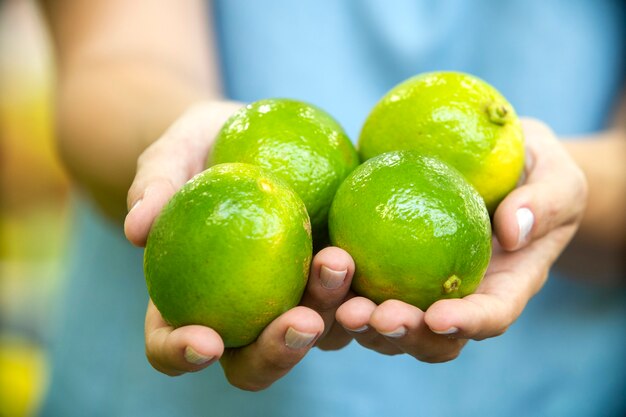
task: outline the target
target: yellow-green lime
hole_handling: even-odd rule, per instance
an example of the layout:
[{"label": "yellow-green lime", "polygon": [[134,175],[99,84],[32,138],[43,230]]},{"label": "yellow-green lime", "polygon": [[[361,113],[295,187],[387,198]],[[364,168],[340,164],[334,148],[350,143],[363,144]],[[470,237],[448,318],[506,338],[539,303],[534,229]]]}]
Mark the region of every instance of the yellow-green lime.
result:
[{"label": "yellow-green lime", "polygon": [[312,253],[310,222],[304,204],[294,191],[281,180],[257,166],[239,163],[216,165],[196,176],[175,194],[155,221],[148,238],[144,256],[144,268],[149,294],[166,321],[175,327],[192,324],[201,324],[212,328],[220,334],[226,347],[239,347],[253,342],[266,325],[279,315],[298,304],[306,284]]},{"label": "yellow-green lime", "polygon": [[358,144],[360,156],[364,160],[387,151],[398,150],[414,150],[427,155],[436,156],[459,170],[476,188],[485,200],[488,210],[492,213],[501,200],[516,186],[524,165],[524,152],[523,135],[520,123],[513,107],[492,85],[472,75],[456,72],[433,72],[418,75],[401,83],[389,91],[375,106],[368,117],[361,131]]},{"label": "yellow-green lime", "polygon": [[327,221],[328,211],[334,195],[341,182],[359,163],[358,156],[352,143],[339,123],[325,111],[311,104],[291,99],[273,98],[258,101],[245,106],[226,122],[217,136],[207,162],[208,166],[228,162],[244,162],[261,166],[274,173],[288,183],[304,201],[311,220],[315,241],[323,240],[327,234]]},{"label": "yellow-green lime", "polygon": [[329,213],[329,227],[331,242],[351,254],[356,265],[353,287],[355,292],[379,303],[389,299],[399,299],[425,310],[438,299],[463,297],[475,291],[483,277],[491,256],[491,230],[489,216],[482,198],[458,171],[437,159],[409,151],[394,151],[377,156],[365,162],[348,176],[337,192]]}]

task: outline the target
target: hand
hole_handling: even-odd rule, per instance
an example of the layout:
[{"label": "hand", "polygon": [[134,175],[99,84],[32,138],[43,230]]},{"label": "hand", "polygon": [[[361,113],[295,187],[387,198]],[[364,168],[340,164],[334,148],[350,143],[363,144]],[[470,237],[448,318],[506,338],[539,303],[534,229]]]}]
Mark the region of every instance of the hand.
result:
[{"label": "hand", "polygon": [[[166,323],[151,300],[148,305],[145,324],[146,355],[155,369],[172,376],[200,370],[219,360],[230,383],[242,389],[251,390],[264,389],[283,376],[298,363],[315,343],[326,349],[339,349],[352,339],[340,326],[333,326],[336,308],[346,299],[354,270],[354,263],[346,252],[337,248],[325,248],[313,258],[308,284],[300,305],[284,313],[267,326],[255,342],[242,348],[225,349],[221,338],[213,329],[198,325],[185,326],[174,329]],[[179,188],[192,177],[204,169],[206,157],[213,139],[224,121],[241,105],[223,102],[196,105],[179,118],[162,136],[143,152],[138,161],[136,176],[128,194],[128,205],[130,209],[125,222],[125,233],[130,242],[138,246],[144,246],[152,223],[164,205]]]},{"label": "hand", "polygon": [[494,247],[491,262],[484,278],[476,292],[463,298],[438,301],[424,312],[401,301],[390,300],[378,305],[363,297],[353,297],[338,309],[336,319],[347,329],[351,329],[356,340],[364,346],[385,354],[407,353],[422,361],[431,362],[444,362],[456,358],[469,339],[479,340],[500,335],[519,317],[530,298],[538,292],[546,281],[549,269],[575,233],[584,211],[587,193],[586,181],[581,171],[547,127],[538,121],[524,120],[523,125],[526,137],[527,157],[524,179],[518,188],[509,194],[497,208],[494,218]]}]

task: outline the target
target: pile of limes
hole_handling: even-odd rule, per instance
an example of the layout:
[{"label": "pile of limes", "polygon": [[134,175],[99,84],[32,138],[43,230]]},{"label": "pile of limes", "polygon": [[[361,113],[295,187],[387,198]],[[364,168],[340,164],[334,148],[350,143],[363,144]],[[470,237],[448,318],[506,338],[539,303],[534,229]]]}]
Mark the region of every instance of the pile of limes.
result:
[{"label": "pile of limes", "polygon": [[513,107],[489,84],[469,74],[450,72],[421,74],[396,86],[381,99],[365,122],[358,142],[359,156],[338,122],[320,108],[293,99],[267,99],[250,104],[231,117],[220,131],[207,161],[209,168],[184,186],[170,201],[156,221],[147,241],[144,263],[149,293],[165,319],[173,325],[203,324],[216,329],[229,348],[252,342],[270,321],[299,302],[306,284],[313,246],[323,246],[327,241],[348,251],[357,264],[352,289],[378,303],[388,299],[399,299],[425,309],[438,299],[464,296],[474,291],[485,273],[491,254],[491,229],[489,215],[515,186],[523,169],[523,133]]},{"label": "pile of limes", "polygon": [[321,247],[327,240],[328,211],[337,188],[359,162],[356,150],[338,122],[324,111],[310,104],[288,99],[267,99],[245,106],[228,120],[219,132],[207,162],[210,167],[194,178],[177,192],[156,220],[149,235],[144,256],[144,268],[150,296],[166,321],[173,325],[202,324],[211,327],[221,335],[226,347],[242,346],[252,342],[269,322],[298,303],[306,286],[312,254],[312,239]]}]

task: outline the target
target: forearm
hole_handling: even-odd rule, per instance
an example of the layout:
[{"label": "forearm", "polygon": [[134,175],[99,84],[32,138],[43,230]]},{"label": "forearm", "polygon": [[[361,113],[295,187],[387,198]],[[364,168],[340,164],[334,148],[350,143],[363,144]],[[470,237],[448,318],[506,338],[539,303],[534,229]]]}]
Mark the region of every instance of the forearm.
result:
[{"label": "forearm", "polygon": [[191,103],[205,99],[217,99],[220,95],[216,56],[214,52],[205,2],[198,0],[175,2],[163,0],[56,0],[46,4],[56,50],[58,80],[57,101],[58,142],[61,156],[72,177],[101,207],[108,215],[121,220],[126,211],[126,193],[134,175],[137,158],[144,148],[159,137],[164,131]]},{"label": "forearm", "polygon": [[211,96],[211,92],[164,70],[157,66],[151,67],[141,63],[118,63],[112,62],[101,65],[85,66],[66,73],[60,83],[58,93],[58,141],[60,153],[73,178],[110,217],[121,220],[126,212],[126,195],[135,172],[137,158],[146,146],[159,137],[163,132],[191,103]]},{"label": "forearm", "polygon": [[601,284],[623,284],[626,271],[624,257],[626,250],[626,132],[621,128],[615,128],[592,137],[565,142],[566,148],[586,174],[589,190],[587,208],[577,233],[568,247],[563,253],[557,264],[557,268],[563,270],[573,277],[591,281]]},{"label": "forearm", "polygon": [[586,211],[575,239],[580,242],[609,248],[619,246],[623,246],[626,242],[626,131],[619,129],[614,129],[600,134],[595,137],[578,141],[571,141],[564,143],[567,149],[582,169],[586,175],[589,186],[589,197]]}]

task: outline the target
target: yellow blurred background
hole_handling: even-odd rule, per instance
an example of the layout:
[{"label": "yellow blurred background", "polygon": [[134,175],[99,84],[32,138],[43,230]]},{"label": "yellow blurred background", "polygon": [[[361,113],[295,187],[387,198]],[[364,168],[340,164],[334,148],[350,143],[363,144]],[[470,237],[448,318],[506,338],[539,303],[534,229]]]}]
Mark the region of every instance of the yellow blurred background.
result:
[{"label": "yellow blurred background", "polygon": [[50,44],[37,3],[32,0],[10,0],[0,2],[0,303],[0,417],[30,416],[35,414],[46,389],[48,374],[45,346],[48,319],[53,313],[54,299],[62,284],[61,269],[67,231],[67,207],[68,181],[56,155],[53,136],[52,97],[54,81],[53,58]]}]

